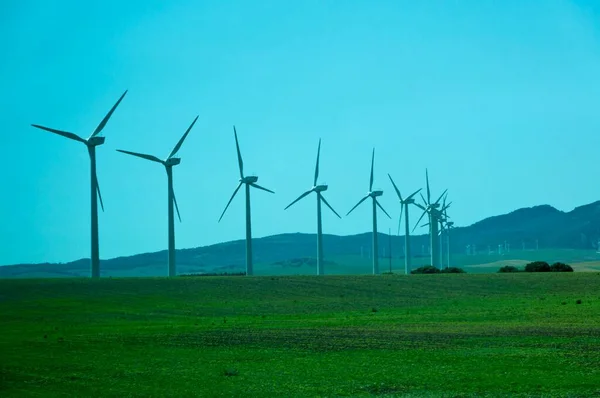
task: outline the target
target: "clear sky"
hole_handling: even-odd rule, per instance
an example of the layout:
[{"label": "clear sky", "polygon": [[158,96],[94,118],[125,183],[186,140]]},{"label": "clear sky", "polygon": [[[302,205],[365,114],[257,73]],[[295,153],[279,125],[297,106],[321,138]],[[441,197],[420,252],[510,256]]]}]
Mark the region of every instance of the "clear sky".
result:
[{"label": "clear sky", "polygon": [[[453,220],[460,226],[522,207],[548,203],[564,211],[600,199],[598,151],[600,139],[600,2],[555,0],[389,1],[80,1],[10,0],[0,3],[0,121],[3,153],[0,159],[0,264],[67,261],[90,256],[89,160],[84,145],[29,126],[36,123],[88,136],[125,89],[130,90],[104,131],[107,143],[97,151],[99,180],[106,209],[99,217],[101,259],[167,249],[167,205],[166,174],[160,165],[118,153],[117,148],[166,157],[194,117],[200,117],[181,150],[182,163],[174,169],[175,190],[184,222],[175,224],[178,249],[244,238],[244,195],[237,196],[221,223],[216,222],[237,183],[238,175],[232,124],[237,127],[246,170],[259,174],[259,184],[277,191],[275,195],[255,190],[251,193],[254,237],[280,233],[316,231],[316,202],[312,196],[283,212],[286,205],[311,186],[318,139],[322,138],[321,180],[331,186],[324,196],[343,215],[367,192],[371,151],[375,146],[375,186],[385,190],[381,203],[395,217],[392,222],[380,216],[380,231],[395,230],[400,209],[386,174],[390,173],[405,194],[423,186],[428,166],[434,196],[448,187]],[[324,208],[324,232],[345,235],[370,231],[371,207],[367,203],[340,221]]]}]

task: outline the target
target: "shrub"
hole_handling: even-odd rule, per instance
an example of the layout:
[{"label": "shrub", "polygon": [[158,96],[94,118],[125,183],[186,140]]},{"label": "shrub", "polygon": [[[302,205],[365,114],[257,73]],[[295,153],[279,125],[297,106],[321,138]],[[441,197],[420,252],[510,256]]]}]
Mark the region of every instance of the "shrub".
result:
[{"label": "shrub", "polygon": [[457,267],[448,267],[450,268],[445,268],[440,272],[443,273],[465,273],[467,272],[462,269]]},{"label": "shrub", "polygon": [[226,369],[223,371],[223,375],[228,377],[237,376],[239,375],[239,371],[238,370],[233,368],[228,368],[230,369]]},{"label": "shrub", "polygon": [[550,272],[550,266],[547,262],[543,261],[533,261],[535,262],[528,263],[525,267],[525,272]]},{"label": "shrub", "polygon": [[440,273],[439,269],[430,265],[426,265],[418,268],[411,271],[411,274],[433,274]]},{"label": "shrub", "polygon": [[573,268],[570,265],[559,262],[555,262],[557,263],[552,264],[550,268],[550,271],[553,272],[574,272]]},{"label": "shrub", "polygon": [[519,272],[518,268],[513,266],[503,266],[505,267],[501,267],[498,272],[501,273],[506,273]]}]

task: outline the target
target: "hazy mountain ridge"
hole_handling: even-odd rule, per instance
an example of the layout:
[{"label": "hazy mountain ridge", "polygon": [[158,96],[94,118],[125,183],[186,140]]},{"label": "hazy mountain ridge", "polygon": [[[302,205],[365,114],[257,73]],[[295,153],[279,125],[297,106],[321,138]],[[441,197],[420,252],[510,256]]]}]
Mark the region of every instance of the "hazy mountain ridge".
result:
[{"label": "hazy mountain ridge", "polygon": [[[523,244],[530,249],[538,242],[540,248],[596,249],[600,233],[600,201],[574,208],[571,212],[564,212],[547,205],[519,209],[507,214],[490,217],[466,227],[458,227],[452,230],[450,246],[453,253],[464,253],[467,245],[475,245],[478,251],[496,250],[501,243],[508,242],[513,250],[521,249]],[[177,250],[178,273],[242,271],[245,260],[245,250],[244,239],[207,246]],[[252,239],[255,264],[271,264],[288,260],[314,257],[316,253],[316,234],[287,233]],[[102,260],[102,275],[118,274],[129,270],[134,274],[142,276],[163,275],[167,257],[167,250]],[[89,259],[81,259],[67,263],[20,264],[0,267],[0,277],[34,276],[51,273],[55,276],[89,275]],[[323,235],[326,256],[361,255],[369,256],[372,238],[371,233],[346,236]],[[429,245],[429,236],[421,234],[411,237],[414,256],[424,256]],[[400,256],[404,249],[404,236],[392,236],[392,250],[394,257]],[[389,239],[387,234],[380,233],[380,256],[389,256]]]}]

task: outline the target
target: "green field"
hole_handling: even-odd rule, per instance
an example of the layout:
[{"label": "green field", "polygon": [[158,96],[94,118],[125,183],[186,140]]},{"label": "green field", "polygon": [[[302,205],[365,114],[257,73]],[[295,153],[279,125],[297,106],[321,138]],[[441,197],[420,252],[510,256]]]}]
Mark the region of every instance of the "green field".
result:
[{"label": "green field", "polygon": [[116,396],[169,396],[176,397],[199,396],[285,396],[516,396],[589,397],[600,395],[600,274],[595,272],[534,274],[479,274],[348,276],[306,277],[206,277],[99,279],[24,279],[0,280],[0,396]]}]

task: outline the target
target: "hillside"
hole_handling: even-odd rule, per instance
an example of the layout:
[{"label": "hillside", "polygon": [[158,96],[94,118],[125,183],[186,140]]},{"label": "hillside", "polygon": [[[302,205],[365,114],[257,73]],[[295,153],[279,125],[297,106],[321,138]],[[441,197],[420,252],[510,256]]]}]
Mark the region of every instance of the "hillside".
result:
[{"label": "hillside", "polygon": [[[578,207],[569,212],[562,212],[548,205],[519,209],[507,214],[487,218],[470,226],[454,228],[451,237],[451,252],[455,254],[465,254],[467,245],[474,246],[479,254],[488,253],[488,246],[495,252],[499,244],[507,242],[513,252],[524,248],[528,250],[536,248],[536,241],[540,248],[551,248],[589,250],[597,249],[597,242],[600,237],[600,201]],[[180,273],[219,272],[238,272],[244,269],[245,248],[243,239],[209,246],[177,250],[178,269]],[[253,240],[255,264],[272,265],[276,263],[310,261],[315,255],[316,235],[295,233],[275,235]],[[163,275],[167,256],[166,250],[104,260],[101,265],[103,276],[144,276]],[[89,260],[82,259],[73,262],[58,264],[23,264],[0,267],[0,277],[73,276],[87,276],[89,272]],[[371,233],[347,236],[323,235],[326,254],[330,260],[342,256],[354,256],[368,260],[371,247]],[[426,257],[429,244],[428,235],[412,236],[414,257]],[[404,236],[392,236],[392,251],[396,258],[403,254]],[[389,256],[388,234],[381,234],[380,257]],[[589,260],[581,257],[580,261]]]}]

